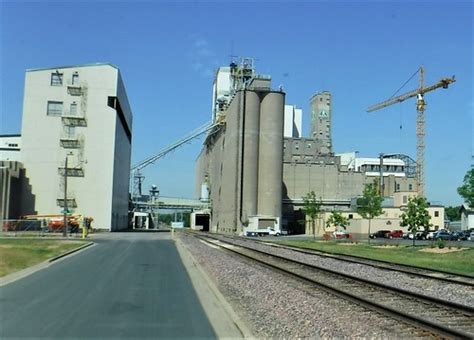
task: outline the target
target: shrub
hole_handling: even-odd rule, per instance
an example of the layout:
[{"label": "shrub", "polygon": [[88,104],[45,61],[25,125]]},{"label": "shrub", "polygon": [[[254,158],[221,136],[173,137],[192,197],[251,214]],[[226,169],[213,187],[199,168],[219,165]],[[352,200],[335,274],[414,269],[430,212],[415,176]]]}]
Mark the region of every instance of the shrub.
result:
[{"label": "shrub", "polygon": [[443,249],[445,247],[446,243],[444,240],[440,239],[438,239],[437,242],[437,246],[439,249]]}]

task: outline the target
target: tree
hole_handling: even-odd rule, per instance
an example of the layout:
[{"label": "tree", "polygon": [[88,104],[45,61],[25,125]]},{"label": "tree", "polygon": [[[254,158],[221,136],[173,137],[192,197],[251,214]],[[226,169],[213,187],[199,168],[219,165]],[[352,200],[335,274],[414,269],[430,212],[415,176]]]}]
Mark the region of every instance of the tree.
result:
[{"label": "tree", "polygon": [[461,214],[460,212],[461,206],[448,206],[450,207],[445,207],[445,213],[447,218],[451,221],[459,221],[461,218]]},{"label": "tree", "polygon": [[383,200],[383,198],[380,194],[378,186],[376,179],[373,184],[365,184],[363,194],[363,196],[357,200],[357,213],[363,217],[364,219],[368,219],[369,223],[368,234],[368,241],[370,245],[370,242],[371,220],[376,217],[382,214],[383,212],[381,205]]},{"label": "tree", "polygon": [[349,223],[349,222],[348,218],[344,217],[340,212],[336,211],[332,211],[331,214],[326,222],[326,225],[329,226],[333,226],[337,228],[339,226],[343,228],[344,229],[346,229],[346,227]]},{"label": "tree", "polygon": [[415,244],[416,234],[421,227],[423,227],[425,231],[429,230],[430,225],[429,221],[431,217],[428,212],[427,207],[428,207],[428,203],[424,197],[412,197],[408,199],[408,204],[404,212],[401,216],[401,226],[408,226],[408,230],[413,234],[413,247]]},{"label": "tree", "polygon": [[463,185],[457,188],[458,193],[470,207],[474,207],[474,168],[471,168],[466,174],[463,181]]},{"label": "tree", "polygon": [[[322,204],[321,199],[318,200],[314,191],[309,192],[309,193],[302,197],[304,204],[303,211],[305,215],[309,218],[311,223],[313,234],[313,238],[315,238],[315,220],[319,218],[321,211],[321,206]],[[319,223],[318,225],[318,235],[319,233]]]}]

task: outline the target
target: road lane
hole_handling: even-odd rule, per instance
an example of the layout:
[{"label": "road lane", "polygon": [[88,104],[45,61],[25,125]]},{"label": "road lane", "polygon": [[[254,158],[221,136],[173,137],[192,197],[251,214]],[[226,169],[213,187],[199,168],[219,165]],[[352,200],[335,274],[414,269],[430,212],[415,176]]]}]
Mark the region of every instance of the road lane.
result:
[{"label": "road lane", "polygon": [[97,238],[96,245],[85,251],[25,278],[0,288],[0,337],[54,337],[58,338],[71,337],[107,337],[112,338],[123,337],[130,338],[143,337],[214,338],[215,334],[200,304],[173,243],[165,233],[121,233],[103,235]]}]

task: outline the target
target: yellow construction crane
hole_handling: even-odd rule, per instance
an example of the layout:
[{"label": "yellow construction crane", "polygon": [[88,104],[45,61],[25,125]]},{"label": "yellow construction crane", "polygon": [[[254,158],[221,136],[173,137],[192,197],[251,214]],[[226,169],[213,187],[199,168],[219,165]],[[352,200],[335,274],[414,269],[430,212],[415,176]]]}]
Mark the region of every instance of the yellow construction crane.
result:
[{"label": "yellow construction crane", "polygon": [[407,93],[394,97],[392,97],[380,103],[373,105],[368,108],[367,112],[378,110],[393,104],[402,102],[413,97],[417,97],[416,110],[417,108],[417,123],[416,127],[417,143],[417,177],[417,190],[419,196],[424,197],[424,157],[425,143],[424,139],[425,135],[425,115],[424,115],[426,103],[424,100],[424,94],[439,88],[448,88],[449,84],[456,82],[454,75],[452,78],[443,78],[433,85],[425,87],[424,82],[424,69],[422,65],[416,72],[412,77],[417,73],[419,73],[419,87],[416,89]]}]

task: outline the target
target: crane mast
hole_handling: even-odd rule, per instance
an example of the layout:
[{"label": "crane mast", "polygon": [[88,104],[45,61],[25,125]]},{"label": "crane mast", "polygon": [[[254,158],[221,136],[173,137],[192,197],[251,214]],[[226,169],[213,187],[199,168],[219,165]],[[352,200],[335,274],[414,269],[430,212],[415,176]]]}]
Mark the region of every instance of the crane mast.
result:
[{"label": "crane mast", "polygon": [[454,76],[450,78],[443,78],[435,84],[425,87],[424,82],[424,67],[420,66],[418,70],[419,76],[419,87],[414,90],[398,96],[390,98],[380,103],[373,105],[368,108],[367,112],[372,112],[394,104],[402,102],[413,97],[417,97],[416,107],[417,111],[416,129],[417,143],[417,192],[420,197],[424,197],[425,193],[424,187],[425,181],[424,182],[425,170],[424,158],[425,146],[425,109],[426,103],[424,99],[424,94],[440,88],[447,89],[450,84],[456,81]]}]

